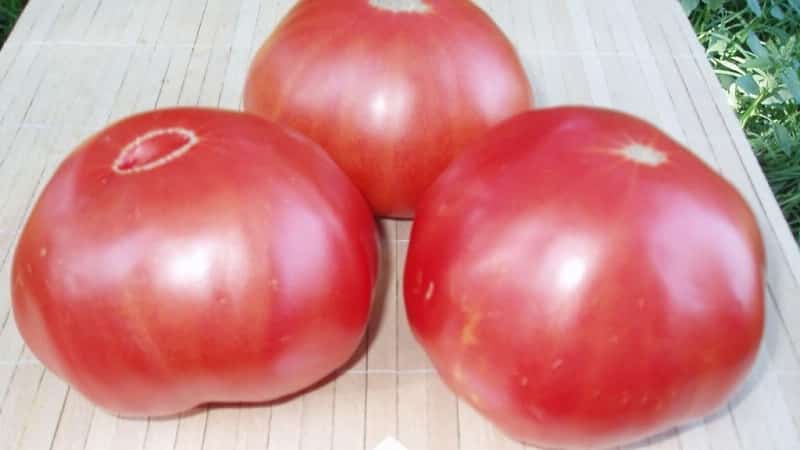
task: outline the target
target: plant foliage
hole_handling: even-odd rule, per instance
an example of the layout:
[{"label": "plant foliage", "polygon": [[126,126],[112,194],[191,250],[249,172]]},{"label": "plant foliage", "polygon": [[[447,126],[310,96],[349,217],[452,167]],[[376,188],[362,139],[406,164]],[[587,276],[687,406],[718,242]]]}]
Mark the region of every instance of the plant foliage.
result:
[{"label": "plant foliage", "polygon": [[28,0],[0,0],[0,48],[5,41],[13,26],[25,5]]},{"label": "plant foliage", "polygon": [[800,0],[682,0],[683,5],[728,96],[730,104],[734,107],[751,142],[773,190],[794,232],[796,240],[800,240],[800,109]]}]

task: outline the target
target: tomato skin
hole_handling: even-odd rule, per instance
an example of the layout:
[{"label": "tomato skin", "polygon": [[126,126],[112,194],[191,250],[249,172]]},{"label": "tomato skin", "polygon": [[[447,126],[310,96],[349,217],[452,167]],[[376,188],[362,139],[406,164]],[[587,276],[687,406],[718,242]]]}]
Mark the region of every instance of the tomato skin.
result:
[{"label": "tomato skin", "polygon": [[404,279],[406,311],[413,331],[447,384],[480,412],[516,439],[547,448],[606,448],[634,441],[707,414],[720,407],[748,374],[758,350],[764,327],[763,282],[764,250],[757,224],[748,206],[734,188],[683,147],[652,126],[631,116],[602,109],[565,107],[526,113],[504,122],[471,147],[446,170],[421,200],[413,228]]},{"label": "tomato skin", "polygon": [[513,47],[495,23],[470,0],[425,0],[418,3],[429,9],[423,13],[388,11],[372,6],[368,0],[300,0],[260,49],[252,64],[245,88],[244,109],[297,129],[324,147],[365,194],[377,214],[409,219],[420,196],[459,151],[497,123],[529,108],[532,102],[531,86]]},{"label": "tomato skin", "polygon": [[[365,331],[377,272],[377,240],[373,216],[366,201],[324,151],[302,136],[249,114],[184,108],[145,113],[120,121],[87,140],[62,163],[37,202],[22,232],[13,263],[12,292],[14,315],[24,340],[43,363],[98,405],[125,416],[169,416],[208,402],[262,402],[291,394],[313,384],[344,364],[353,355]],[[190,130],[197,138],[190,150],[159,166],[137,172],[114,170],[122,149],[150,131],[169,129]],[[145,139],[124,169],[137,168],[168,154],[187,139],[171,132],[158,139]]]}]

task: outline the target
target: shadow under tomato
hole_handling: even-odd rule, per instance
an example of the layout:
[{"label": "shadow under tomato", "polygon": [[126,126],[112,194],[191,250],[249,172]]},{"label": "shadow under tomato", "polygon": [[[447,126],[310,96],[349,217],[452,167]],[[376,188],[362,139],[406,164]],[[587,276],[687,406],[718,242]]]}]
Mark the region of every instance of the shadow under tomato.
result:
[{"label": "shadow under tomato", "polygon": [[[341,376],[358,364],[361,360],[367,356],[368,351],[384,322],[384,311],[392,283],[397,282],[392,276],[393,272],[399,275],[399,269],[397,265],[397,243],[394,238],[395,232],[388,228],[397,226],[393,223],[378,223],[378,231],[380,247],[379,260],[379,271],[373,298],[373,303],[366,332],[357,350],[345,364],[309,387],[288,395],[275,399],[263,402],[231,403],[221,402],[213,402],[200,405],[188,411],[173,416],[155,417],[147,419],[153,421],[168,421],[191,417],[214,409],[237,408],[247,409],[274,406],[289,402],[319,389],[335,381]],[[137,418],[123,418],[131,420],[137,420]]]}]

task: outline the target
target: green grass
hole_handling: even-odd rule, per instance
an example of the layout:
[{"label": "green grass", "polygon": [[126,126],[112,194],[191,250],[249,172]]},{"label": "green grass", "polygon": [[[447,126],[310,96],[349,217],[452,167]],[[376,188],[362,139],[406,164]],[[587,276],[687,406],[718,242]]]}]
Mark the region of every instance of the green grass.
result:
[{"label": "green grass", "polygon": [[729,101],[736,111],[797,240],[800,241],[800,109],[800,0],[681,0],[701,41],[707,50],[707,55],[729,97]]},{"label": "green grass", "polygon": [[0,0],[0,46],[1,48],[21,12],[28,0]]}]

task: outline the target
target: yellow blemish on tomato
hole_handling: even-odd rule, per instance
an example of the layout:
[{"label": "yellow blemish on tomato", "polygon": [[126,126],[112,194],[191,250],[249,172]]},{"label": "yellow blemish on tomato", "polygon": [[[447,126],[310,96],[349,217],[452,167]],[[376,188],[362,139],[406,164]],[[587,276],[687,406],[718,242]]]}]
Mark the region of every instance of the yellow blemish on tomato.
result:
[{"label": "yellow blemish on tomato", "polygon": [[618,151],[619,154],[632,161],[646,166],[655,167],[662,165],[668,161],[668,156],[663,152],[643,144],[635,143],[631,143]]},{"label": "yellow blemish on tomato", "polygon": [[42,257],[46,257],[48,253],[48,249],[46,247],[42,247],[40,250],[40,256]]},{"label": "yellow blemish on tomato", "polygon": [[471,346],[478,343],[477,331],[477,327],[481,321],[481,317],[480,313],[470,306],[464,306],[463,311],[466,317],[464,326],[462,327],[461,338],[462,344],[466,346]]},{"label": "yellow blemish on tomato", "polygon": [[464,379],[464,375],[463,370],[461,364],[458,364],[454,367],[453,372],[453,377],[455,381],[459,383],[463,383]]},{"label": "yellow blemish on tomato", "polygon": [[481,404],[481,399],[476,393],[472,392],[469,394],[469,398],[470,400],[473,404],[474,405],[479,407]]},{"label": "yellow blemish on tomato", "polygon": [[369,5],[377,9],[388,11],[395,13],[408,13],[427,14],[432,12],[431,6],[422,0],[370,0]]}]

